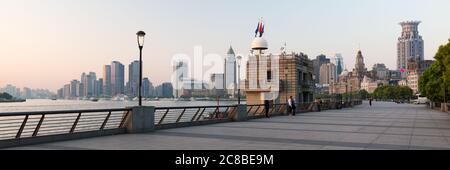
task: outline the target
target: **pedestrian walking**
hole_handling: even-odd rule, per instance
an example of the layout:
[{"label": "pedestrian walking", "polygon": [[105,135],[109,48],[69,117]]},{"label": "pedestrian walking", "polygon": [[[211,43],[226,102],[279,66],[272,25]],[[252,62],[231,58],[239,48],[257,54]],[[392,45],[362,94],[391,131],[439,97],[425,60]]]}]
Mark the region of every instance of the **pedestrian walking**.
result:
[{"label": "pedestrian walking", "polygon": [[294,100],[292,96],[290,96],[289,102],[290,100],[289,104],[290,102],[291,112],[294,117],[296,114],[296,103],[295,98]]},{"label": "pedestrian walking", "polygon": [[372,106],[372,98],[369,98],[369,105]]},{"label": "pedestrian walking", "polygon": [[269,113],[270,105],[269,100],[265,100],[264,103],[265,114],[266,118],[269,118]]}]

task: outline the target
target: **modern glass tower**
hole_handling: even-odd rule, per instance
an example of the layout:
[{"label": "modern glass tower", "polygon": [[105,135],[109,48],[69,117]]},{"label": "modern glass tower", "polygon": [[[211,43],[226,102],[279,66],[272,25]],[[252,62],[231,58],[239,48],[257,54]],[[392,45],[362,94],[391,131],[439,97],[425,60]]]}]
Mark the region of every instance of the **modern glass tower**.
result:
[{"label": "modern glass tower", "polygon": [[124,94],[124,65],[117,61],[113,61],[111,65],[111,95],[114,96],[122,94]]},{"label": "modern glass tower", "polygon": [[140,65],[139,61],[133,61],[133,62],[129,64],[129,80],[127,84],[128,85],[127,90],[129,98],[130,97],[137,97],[139,92],[139,82],[140,72],[139,67],[140,69]]},{"label": "modern glass tower", "polygon": [[111,65],[104,65],[103,70],[103,95],[106,96],[111,96]]}]

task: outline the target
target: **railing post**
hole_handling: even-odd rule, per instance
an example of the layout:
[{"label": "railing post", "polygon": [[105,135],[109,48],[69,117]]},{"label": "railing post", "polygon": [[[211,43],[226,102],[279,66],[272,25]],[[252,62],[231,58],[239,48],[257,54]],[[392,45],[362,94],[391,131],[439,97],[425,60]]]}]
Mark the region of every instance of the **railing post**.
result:
[{"label": "railing post", "polygon": [[29,117],[29,115],[26,115],[23,122],[22,123],[20,128],[16,136],[16,139],[20,138],[21,134],[22,134],[23,130],[25,127]]},{"label": "railing post", "polygon": [[243,105],[241,104],[242,105],[237,105],[236,114],[234,114],[233,119],[232,117],[233,121],[246,121],[248,118],[247,105]]},{"label": "railing post", "polygon": [[73,125],[72,126],[72,127],[69,133],[74,133],[75,130],[80,118],[82,113],[79,113]]},{"label": "railing post", "polygon": [[142,133],[154,131],[155,127],[155,107],[151,106],[140,106],[136,107],[131,107],[131,112],[128,116],[125,126],[127,128],[127,132],[130,133]]},{"label": "railing post", "polygon": [[110,110],[109,112],[102,124],[100,128],[100,130],[103,130],[105,127],[110,117],[112,112]]},{"label": "railing post", "polygon": [[41,118],[36,127],[34,133],[33,131],[32,137],[33,137],[37,136],[40,128],[44,120],[45,116],[45,115],[44,113],[41,117]]}]

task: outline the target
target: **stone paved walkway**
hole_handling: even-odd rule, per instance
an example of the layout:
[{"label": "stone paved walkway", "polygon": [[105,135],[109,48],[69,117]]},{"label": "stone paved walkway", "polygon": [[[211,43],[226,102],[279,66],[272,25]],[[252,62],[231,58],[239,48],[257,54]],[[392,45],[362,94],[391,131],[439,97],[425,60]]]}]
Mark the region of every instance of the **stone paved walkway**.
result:
[{"label": "stone paved walkway", "polygon": [[164,150],[203,150],[207,149],[232,150],[350,150],[379,149],[386,150],[393,149],[397,150],[450,149],[450,115],[429,109],[422,105],[414,105],[376,102],[372,108],[365,103],[352,109],[335,110],[300,114],[292,118],[287,116],[274,117],[269,119],[258,119],[245,122],[235,122],[192,127],[162,130],[145,134],[128,134],[43,144],[10,149],[67,149],[71,150],[80,149],[101,149]]}]

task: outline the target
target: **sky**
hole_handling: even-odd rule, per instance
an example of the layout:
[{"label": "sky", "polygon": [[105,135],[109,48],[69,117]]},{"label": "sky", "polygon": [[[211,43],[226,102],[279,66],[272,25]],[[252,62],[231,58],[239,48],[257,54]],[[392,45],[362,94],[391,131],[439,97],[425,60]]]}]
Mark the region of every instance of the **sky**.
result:
[{"label": "sky", "polygon": [[332,56],[336,53],[341,53],[348,69],[352,70],[358,49],[362,50],[366,65],[370,69],[374,63],[385,63],[388,68],[395,69],[396,63],[396,44],[401,32],[399,22],[413,20],[423,21],[418,28],[425,42],[425,59],[432,59],[439,46],[447,43],[450,36],[450,23],[449,0],[276,0],[108,0],[0,0],[0,88],[9,83],[19,87],[46,88],[55,91],[73,79],[80,79],[82,72],[96,72],[98,77],[102,77],[102,66],[114,60],[122,62],[128,70],[128,64],[139,58],[135,35],[138,30],[144,30],[147,34],[143,55],[144,77],[149,77],[152,82],[157,85],[163,82],[169,82],[172,71],[171,59],[176,54],[194,55],[194,46],[201,46],[204,54],[218,54],[224,56],[231,44],[236,53],[248,54],[258,20],[262,16],[265,23],[265,38],[269,43],[269,52],[277,53],[282,45],[286,42],[288,51],[302,52],[313,58],[321,54]]}]

